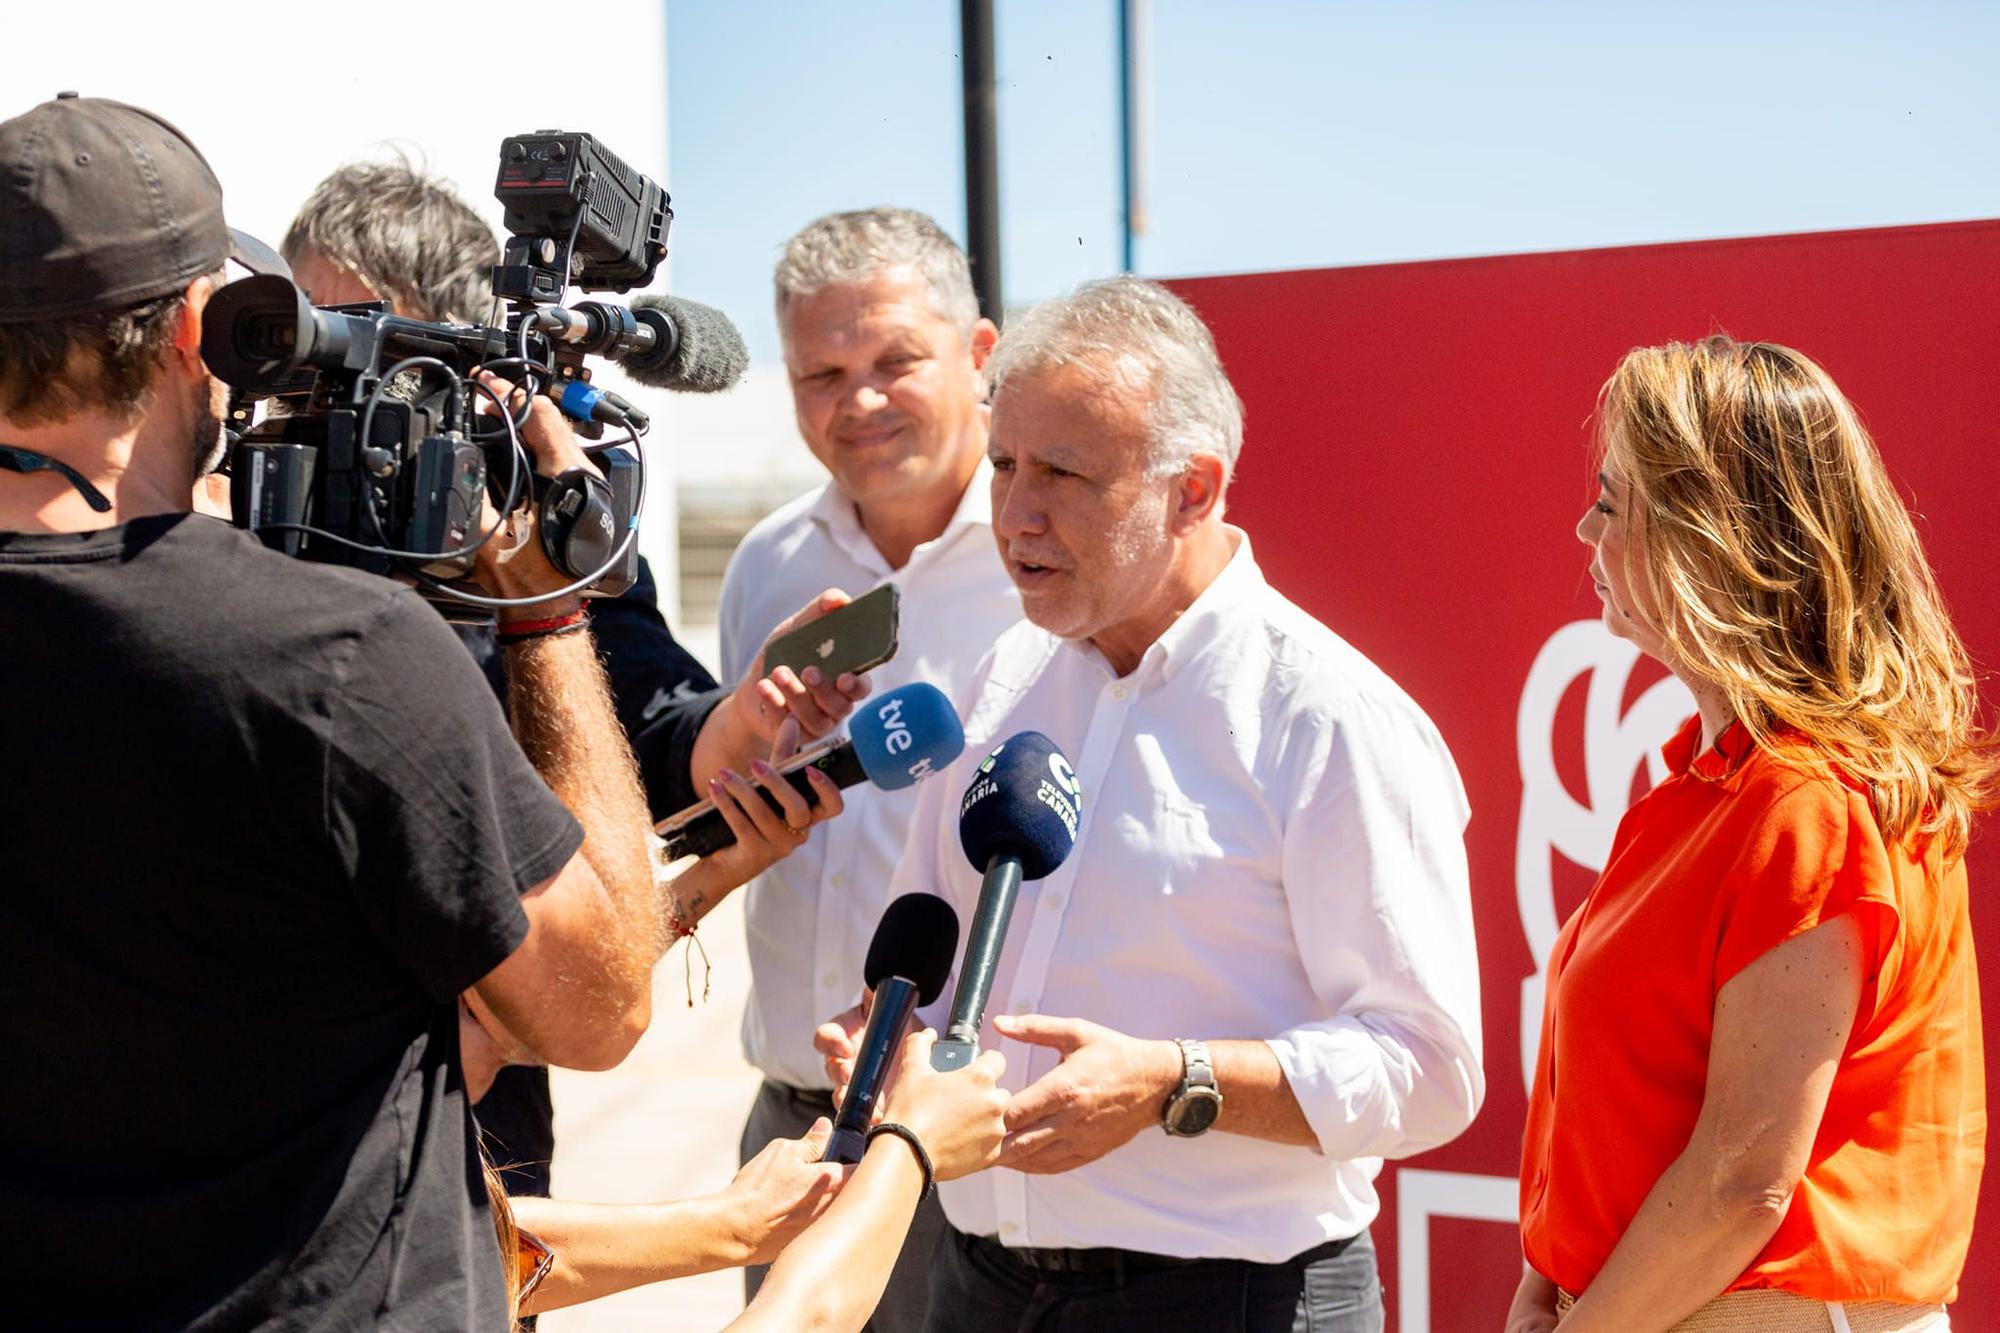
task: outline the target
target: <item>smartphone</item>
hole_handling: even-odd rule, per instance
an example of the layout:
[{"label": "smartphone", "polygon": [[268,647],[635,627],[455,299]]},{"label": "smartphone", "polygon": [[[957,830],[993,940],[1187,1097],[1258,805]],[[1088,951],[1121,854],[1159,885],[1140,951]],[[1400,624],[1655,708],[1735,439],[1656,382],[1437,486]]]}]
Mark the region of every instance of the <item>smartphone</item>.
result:
[{"label": "smartphone", "polygon": [[765,649],[764,666],[766,674],[782,665],[801,673],[807,666],[816,666],[830,679],[845,673],[861,674],[893,658],[898,646],[900,594],[897,584],[884,584],[841,608],[821,616],[773,640]]},{"label": "smartphone", "polygon": [[[685,855],[706,856],[732,843],[733,837],[726,825],[711,816],[716,807],[712,800],[704,800],[655,823],[655,832],[664,839],[663,856],[669,862]],[[838,732],[801,749],[776,770],[811,806],[818,797],[804,769],[815,766],[841,786],[851,786],[867,779],[849,750],[841,749],[845,736]],[[752,786],[774,811],[783,814],[777,800],[759,785]]]}]

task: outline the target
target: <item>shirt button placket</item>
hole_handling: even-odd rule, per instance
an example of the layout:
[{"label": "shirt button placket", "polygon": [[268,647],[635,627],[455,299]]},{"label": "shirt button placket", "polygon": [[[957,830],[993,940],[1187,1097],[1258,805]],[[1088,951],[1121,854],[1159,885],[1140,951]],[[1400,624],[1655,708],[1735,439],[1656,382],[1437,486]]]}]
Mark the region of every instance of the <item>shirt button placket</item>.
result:
[{"label": "shirt button placket", "polygon": [[816,906],[813,964],[816,972],[815,1024],[851,1006],[857,997],[840,990],[841,957],[849,951],[847,938],[856,909],[846,895],[846,876],[832,867],[845,864],[852,852],[851,830],[827,826]]}]

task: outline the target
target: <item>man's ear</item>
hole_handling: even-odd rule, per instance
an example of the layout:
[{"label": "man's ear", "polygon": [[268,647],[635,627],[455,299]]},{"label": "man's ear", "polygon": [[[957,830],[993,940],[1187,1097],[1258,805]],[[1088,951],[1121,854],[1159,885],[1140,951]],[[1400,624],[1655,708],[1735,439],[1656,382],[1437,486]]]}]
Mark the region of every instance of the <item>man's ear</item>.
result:
[{"label": "man's ear", "polygon": [[201,358],[201,344],[203,321],[209,299],[222,282],[222,275],[218,273],[197,278],[184,290],[182,306],[173,335],[172,346],[176,354],[184,359],[192,368],[203,369]]},{"label": "man's ear", "polygon": [[999,338],[999,329],[990,319],[980,318],[975,323],[970,333],[969,346],[974,367],[983,370]]},{"label": "man's ear", "polygon": [[1176,506],[1171,521],[1175,535],[1185,535],[1205,521],[1220,514],[1227,480],[1227,473],[1222,459],[1215,454],[1197,453],[1191,457],[1175,483]]}]

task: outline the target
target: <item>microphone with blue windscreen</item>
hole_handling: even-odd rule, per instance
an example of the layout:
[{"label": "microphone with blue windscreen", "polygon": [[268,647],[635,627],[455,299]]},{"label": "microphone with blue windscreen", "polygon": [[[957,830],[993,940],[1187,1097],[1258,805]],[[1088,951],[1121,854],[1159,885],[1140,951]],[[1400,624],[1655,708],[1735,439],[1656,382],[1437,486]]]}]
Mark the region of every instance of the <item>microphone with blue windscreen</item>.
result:
[{"label": "microphone with blue windscreen", "polygon": [[[916,681],[856,706],[847,738],[822,743],[801,752],[779,770],[792,787],[811,802],[814,792],[804,769],[817,768],[843,789],[867,782],[889,791],[907,787],[949,765],[965,748],[960,721],[948,698],[933,685]],[[669,860],[689,855],[705,856],[734,844],[736,837],[712,802],[704,801],[661,822],[656,828],[666,842],[665,853]],[[774,799],[765,793],[763,798],[777,808]]]},{"label": "microphone with blue windscreen", "polygon": [[864,965],[864,981],[873,993],[869,1019],[857,1051],[855,1067],[821,1160],[857,1164],[865,1151],[867,1132],[905,1027],[914,1008],[937,999],[949,974],[958,936],[958,915],[944,899],[925,893],[909,893],[891,901],[876,929]]},{"label": "microphone with blue windscreen", "polygon": [[1059,867],[1074,848],[1082,809],[1082,792],[1073,768],[1058,747],[1039,732],[1026,731],[1009,738],[981,763],[960,804],[960,838],[965,854],[984,875],[945,1035],[933,1048],[932,1068],[946,1071],[968,1065],[977,1056],[979,1031],[1016,896],[1022,881],[1043,879]]}]

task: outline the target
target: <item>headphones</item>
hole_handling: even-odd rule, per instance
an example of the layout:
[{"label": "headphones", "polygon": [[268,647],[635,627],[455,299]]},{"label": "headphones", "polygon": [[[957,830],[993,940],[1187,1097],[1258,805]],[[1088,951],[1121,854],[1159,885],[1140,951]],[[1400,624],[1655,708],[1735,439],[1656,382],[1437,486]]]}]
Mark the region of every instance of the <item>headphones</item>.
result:
[{"label": "headphones", "polygon": [[539,498],[539,534],[545,553],[557,569],[578,580],[597,572],[609,561],[621,535],[615,526],[613,496],[609,484],[589,469],[573,467],[551,480],[537,479]]}]

